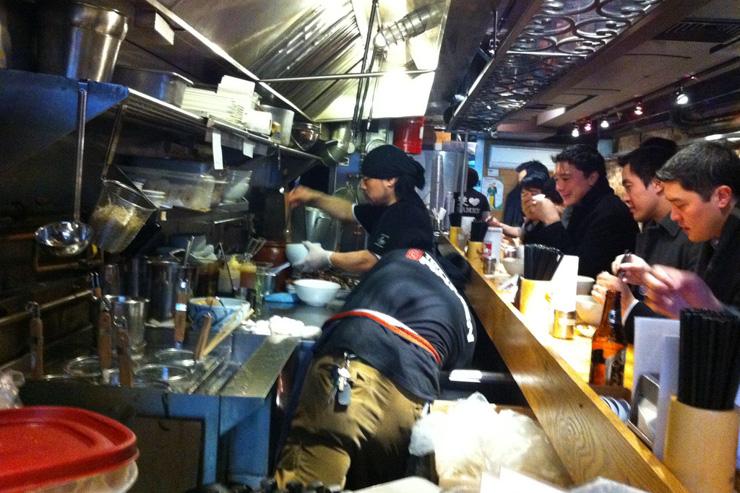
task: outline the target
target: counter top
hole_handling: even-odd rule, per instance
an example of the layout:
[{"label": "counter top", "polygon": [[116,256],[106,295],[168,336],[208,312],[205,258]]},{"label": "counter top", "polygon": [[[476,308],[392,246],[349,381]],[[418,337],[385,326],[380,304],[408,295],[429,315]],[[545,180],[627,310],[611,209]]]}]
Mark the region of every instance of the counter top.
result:
[{"label": "counter top", "polygon": [[[590,347],[588,338],[578,337],[572,341],[559,340],[540,330],[530,328],[518,310],[495,291],[493,283],[477,270],[471,268],[471,275],[465,291],[471,305],[476,312],[486,332],[493,342],[575,483],[580,484],[601,476],[652,492],[685,492],[685,489],[675,477],[606,405],[587,383]],[[452,248],[464,258],[464,253],[442,238],[445,248]]]}]

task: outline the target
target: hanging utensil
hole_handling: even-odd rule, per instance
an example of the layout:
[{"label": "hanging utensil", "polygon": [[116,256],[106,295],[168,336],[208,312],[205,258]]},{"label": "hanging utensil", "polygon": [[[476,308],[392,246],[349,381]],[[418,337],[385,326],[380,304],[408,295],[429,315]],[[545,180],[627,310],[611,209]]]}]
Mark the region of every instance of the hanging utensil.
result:
[{"label": "hanging utensil", "polygon": [[187,305],[189,301],[189,288],[187,279],[182,279],[179,283],[176,294],[174,322],[174,337],[175,347],[178,349],[182,349],[183,343],[185,336],[187,320]]},{"label": "hanging utensil", "polygon": [[74,207],[73,221],[62,221],[48,224],[37,229],[34,236],[36,242],[52,255],[60,257],[68,257],[75,256],[83,252],[90,244],[92,237],[92,229],[80,220],[82,176],[83,171],[84,149],[86,115],[87,103],[87,90],[85,86],[81,85],[78,92],[77,137],[75,186]]},{"label": "hanging utensil", "polygon": [[129,347],[129,336],[126,327],[126,322],[124,318],[120,317],[115,317],[114,324],[117,336],[117,346],[119,366],[119,379],[121,387],[133,388],[133,362],[131,358]]},{"label": "hanging utensil", "polygon": [[30,337],[31,376],[34,379],[41,379],[44,373],[44,361],[43,354],[44,344],[43,323],[40,317],[40,307],[38,303],[34,302],[28,302],[26,306],[26,310],[31,316],[29,327]]},{"label": "hanging utensil", "polygon": [[98,332],[97,337],[97,350],[101,371],[111,368],[112,364],[112,320],[110,312],[111,307],[109,301],[103,296],[100,300],[100,312],[97,323]]}]

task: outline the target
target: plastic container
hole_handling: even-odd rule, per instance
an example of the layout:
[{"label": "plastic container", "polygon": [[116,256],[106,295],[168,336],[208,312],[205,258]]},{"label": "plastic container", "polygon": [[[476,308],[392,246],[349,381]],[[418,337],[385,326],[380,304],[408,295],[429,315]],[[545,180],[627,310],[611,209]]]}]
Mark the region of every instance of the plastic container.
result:
[{"label": "plastic container", "polygon": [[38,492],[52,491],[56,493],[77,492],[125,492],[136,482],[138,470],[135,462],[139,454],[134,433],[122,424],[99,414],[78,408],[63,407],[34,406],[0,411],[0,487],[3,492],[11,493],[31,491]]},{"label": "plastic container", "polygon": [[394,145],[409,154],[420,154],[422,150],[423,133],[425,120],[424,117],[409,118],[397,119],[394,126],[394,136],[393,145]]},{"label": "plastic container", "polygon": [[[145,189],[150,190],[156,190],[165,193],[165,198],[162,204],[170,207],[175,206],[200,211],[208,211],[212,207],[217,181],[213,176],[201,173],[193,173],[138,167],[121,167],[131,180],[142,182]],[[220,181],[221,186],[225,183]]]},{"label": "plastic container", "polygon": [[223,182],[223,189],[220,202],[225,203],[234,203],[239,201],[246,195],[249,190],[252,174],[251,170],[228,169],[218,173],[217,178]]},{"label": "plastic container", "polygon": [[152,207],[151,202],[134,189],[114,180],[103,180],[103,187],[95,209],[90,217],[90,224],[93,229],[95,241],[102,250],[111,253],[119,253],[128,246],[156,209]]}]

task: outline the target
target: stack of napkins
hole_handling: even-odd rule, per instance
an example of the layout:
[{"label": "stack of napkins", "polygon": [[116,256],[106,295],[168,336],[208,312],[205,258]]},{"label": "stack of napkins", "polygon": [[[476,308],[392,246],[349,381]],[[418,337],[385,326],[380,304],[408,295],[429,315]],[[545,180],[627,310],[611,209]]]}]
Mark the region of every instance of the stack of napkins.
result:
[{"label": "stack of napkins", "polygon": [[275,315],[268,320],[248,320],[243,324],[246,329],[253,333],[261,335],[277,335],[295,337],[299,337],[305,339],[313,339],[318,337],[321,333],[321,329],[316,326],[307,326],[302,321],[285,317]]},{"label": "stack of napkins", "polygon": [[186,88],[181,108],[208,117],[213,117],[231,124],[241,127],[244,114],[244,107],[231,97],[209,90],[193,88]]}]

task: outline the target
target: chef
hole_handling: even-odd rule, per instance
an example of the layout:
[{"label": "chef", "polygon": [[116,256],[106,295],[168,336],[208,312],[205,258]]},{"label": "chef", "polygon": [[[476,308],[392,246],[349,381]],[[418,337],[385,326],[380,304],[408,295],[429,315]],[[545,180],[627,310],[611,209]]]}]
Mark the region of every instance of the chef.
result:
[{"label": "chef", "polygon": [[308,271],[322,270],[333,266],[349,272],[365,272],[371,269],[385,253],[398,248],[415,248],[430,252],[433,248],[433,232],[429,212],[414,188],[423,188],[425,183],[424,168],[399,148],[391,145],[382,145],[368,153],[361,165],[362,180],[360,187],[367,199],[367,204],[353,204],[341,198],[332,196],[306,187],[300,186],[291,191],[288,197],[290,207],[304,204],[320,208],[333,217],[345,222],[358,222],[368,233],[367,249],[348,252],[325,251],[319,244],[304,242],[310,253],[302,261],[293,266]]}]

